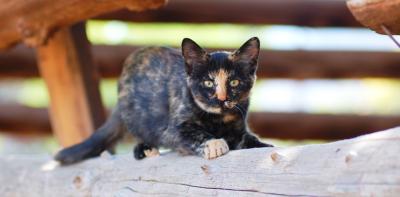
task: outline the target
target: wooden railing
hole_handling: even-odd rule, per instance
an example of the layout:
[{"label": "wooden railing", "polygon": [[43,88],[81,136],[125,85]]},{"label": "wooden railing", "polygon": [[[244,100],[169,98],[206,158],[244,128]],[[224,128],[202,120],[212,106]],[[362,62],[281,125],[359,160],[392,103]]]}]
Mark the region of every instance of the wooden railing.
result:
[{"label": "wooden railing", "polygon": [[[257,73],[259,78],[287,78],[296,79],[319,78],[333,79],[342,78],[362,78],[371,77],[394,78],[400,78],[400,70],[398,67],[400,60],[400,55],[396,52],[368,51],[322,51],[290,50],[262,50],[260,55],[259,68]],[[39,74],[36,60],[34,50],[23,46],[18,46],[11,50],[0,54],[0,78],[9,77],[38,77]],[[91,47],[95,64],[98,68],[102,77],[113,78],[118,77],[122,69],[122,64],[125,58],[138,48],[134,46],[122,45],[95,45]],[[230,51],[234,49],[222,49]]]},{"label": "wooden railing", "polygon": [[[260,112],[252,112],[249,117],[249,125],[256,133],[262,137],[303,140],[308,139],[321,139],[326,140],[345,139],[380,130],[386,128],[391,128],[400,125],[400,117],[396,116],[360,115],[353,115],[349,114],[345,115],[312,114],[296,113],[282,113]],[[50,119],[46,108],[34,108],[18,105],[6,105],[2,104],[0,108],[0,130],[10,132],[14,134],[30,134],[34,135],[41,134],[43,135],[51,133]]]},{"label": "wooden railing", "polygon": [[[138,22],[177,22],[202,23],[274,24],[295,25],[315,27],[360,27],[359,23],[355,20],[346,6],[346,0],[327,1],[319,0],[250,0],[246,1],[232,0],[213,1],[209,0],[201,1],[171,0],[166,6],[157,10],[135,13],[123,10],[113,12],[94,17],[99,20],[118,20]],[[325,78],[329,79],[374,77],[395,78],[400,78],[400,70],[398,66],[400,62],[400,55],[396,52],[368,51],[350,51],[262,50],[260,57],[259,78],[287,78],[294,79]],[[347,115],[317,115],[298,113],[264,113],[253,113],[250,118],[250,123],[257,133],[265,137],[272,137],[290,139],[337,139],[353,137],[365,133],[400,125],[400,116],[385,116],[373,115],[369,116]],[[20,106],[5,106],[4,110],[0,111],[0,130],[10,130],[16,133],[29,130],[33,133],[46,133],[50,131],[49,118],[45,114],[46,109],[33,109]],[[40,75],[35,50],[20,45],[10,50],[0,53],[0,78],[36,77]],[[139,46],[119,46],[93,45],[92,49],[93,65],[99,69],[101,77],[114,78],[118,76],[121,70],[123,60]],[[14,38],[0,44],[0,49],[22,40],[39,48],[47,41],[52,32],[63,26],[55,19],[55,23],[43,30],[28,25],[30,20],[25,21],[19,29],[13,27],[8,30],[0,30],[0,38],[7,38],[6,34]],[[26,114],[35,114],[35,121],[26,120]],[[0,21],[0,24],[16,24],[17,22],[10,22]],[[0,16],[13,16],[8,12],[3,12]],[[73,16],[66,25],[76,22]],[[93,16],[102,12],[90,13],[84,16]],[[86,82],[75,87],[86,87]],[[23,14],[30,17],[32,13],[28,12]],[[45,36],[43,40],[40,35]]]}]

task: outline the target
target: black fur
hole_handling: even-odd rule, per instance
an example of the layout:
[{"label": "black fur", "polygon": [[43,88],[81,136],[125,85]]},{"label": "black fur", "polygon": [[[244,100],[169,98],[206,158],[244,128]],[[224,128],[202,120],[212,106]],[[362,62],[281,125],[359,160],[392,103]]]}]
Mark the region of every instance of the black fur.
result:
[{"label": "black fur", "polygon": [[[135,159],[145,158],[144,151],[155,147],[165,147],[188,154],[203,155],[206,141],[213,139],[224,139],[227,143],[230,150],[258,147],[267,147],[272,146],[261,142],[249,131],[246,123],[249,100],[249,94],[254,82],[260,43],[257,38],[252,38],[236,51],[232,53],[226,52],[218,52],[208,53],[193,41],[187,38],[182,41],[182,52],[166,47],[149,47],[138,50],[127,58],[119,83],[119,96],[117,108],[109,120],[87,140],[79,144],[63,150],[54,158],[64,164],[74,163],[98,155],[116,142],[122,135],[125,128],[141,142],[134,150]],[[213,81],[214,87],[208,87],[204,85],[206,80]],[[239,81],[237,86],[230,85],[234,79]],[[217,82],[217,78],[223,80]]]},{"label": "black fur", "polygon": [[135,146],[134,151],[134,155],[135,159],[139,160],[144,158],[146,157],[145,152],[146,150],[150,150],[154,147],[152,147],[148,145],[143,143],[139,143],[139,144]]},{"label": "black fur", "polygon": [[95,157],[101,154],[104,150],[112,148],[120,137],[122,137],[125,130],[122,121],[120,117],[120,113],[118,108],[116,108],[105,123],[91,136],[83,142],[68,148],[64,149],[55,155],[55,160],[59,161],[63,164],[70,164],[78,162],[87,158]]}]

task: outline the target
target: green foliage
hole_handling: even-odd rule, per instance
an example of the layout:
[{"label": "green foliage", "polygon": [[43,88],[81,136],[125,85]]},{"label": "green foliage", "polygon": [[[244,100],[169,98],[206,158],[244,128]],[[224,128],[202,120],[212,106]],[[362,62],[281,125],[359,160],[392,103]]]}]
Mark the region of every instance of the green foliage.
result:
[{"label": "green foliage", "polygon": [[249,25],[219,24],[196,24],[174,23],[128,23],[116,21],[91,21],[87,22],[88,36],[91,42],[97,44],[121,44],[144,45],[157,45],[180,46],[182,39],[186,37],[190,37],[204,47],[219,48],[223,47],[236,48],[240,46],[245,41],[251,37],[258,36],[262,39],[262,33],[269,27],[259,25],[255,26]]}]

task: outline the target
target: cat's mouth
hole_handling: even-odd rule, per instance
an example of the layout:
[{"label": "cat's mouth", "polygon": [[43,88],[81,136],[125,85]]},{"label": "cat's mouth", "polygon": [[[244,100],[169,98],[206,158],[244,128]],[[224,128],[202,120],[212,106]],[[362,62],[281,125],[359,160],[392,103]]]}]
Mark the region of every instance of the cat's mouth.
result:
[{"label": "cat's mouth", "polygon": [[236,103],[237,102],[228,101],[224,101],[223,104],[223,108],[227,109],[231,109],[235,107]]},{"label": "cat's mouth", "polygon": [[197,99],[194,99],[194,100],[197,105],[198,106],[203,110],[209,113],[220,114],[222,113],[222,107],[218,106],[210,106]]},{"label": "cat's mouth", "polygon": [[211,106],[204,103],[203,102],[196,99],[195,100],[196,104],[203,110],[209,113],[220,114],[224,112],[232,110],[237,104],[237,102],[231,101],[222,101],[217,105]]}]

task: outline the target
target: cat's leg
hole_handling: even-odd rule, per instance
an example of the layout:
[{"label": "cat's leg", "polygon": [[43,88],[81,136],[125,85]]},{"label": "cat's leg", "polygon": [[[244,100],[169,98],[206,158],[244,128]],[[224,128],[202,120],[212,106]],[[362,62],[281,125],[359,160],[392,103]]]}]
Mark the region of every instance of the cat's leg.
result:
[{"label": "cat's leg", "polygon": [[175,143],[176,144],[175,148],[181,152],[185,152],[198,155],[203,157],[206,159],[213,159],[221,156],[229,152],[229,147],[227,143],[224,139],[217,139],[206,131],[206,129],[198,125],[194,124],[184,124],[177,127],[175,131],[179,134],[179,142]]},{"label": "cat's leg", "polygon": [[260,141],[259,138],[249,132],[245,132],[247,133],[244,133],[241,140],[236,147],[236,149],[247,149],[251,148],[266,147],[273,147],[273,145],[265,143]]},{"label": "cat's leg", "polygon": [[138,143],[134,148],[133,154],[134,154],[135,159],[139,160],[142,159],[146,157],[151,157],[160,155],[159,154],[159,152],[157,148],[156,147],[152,147],[144,143]]}]

